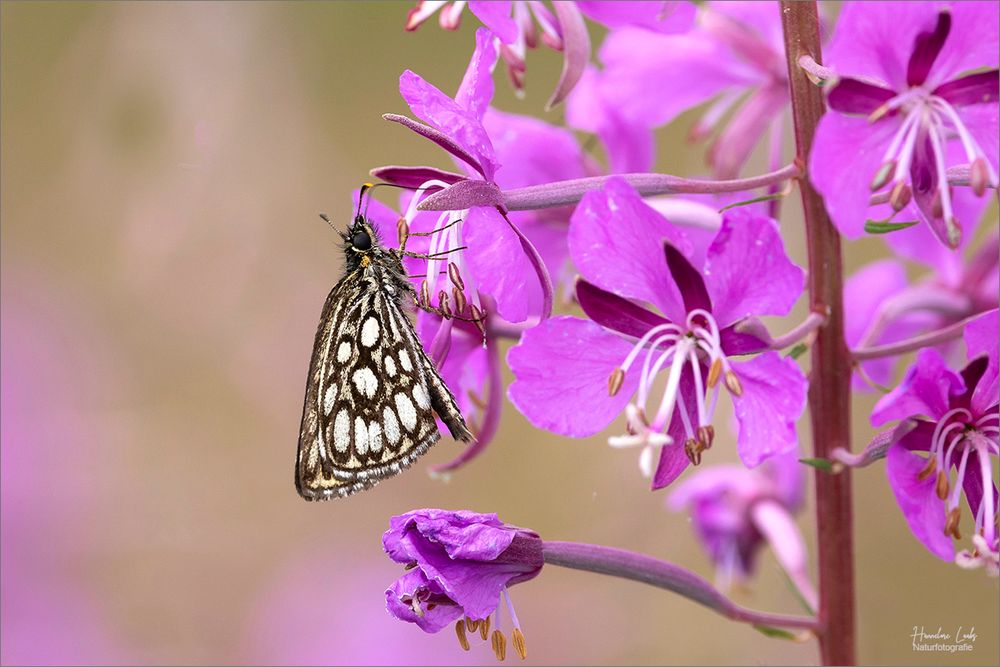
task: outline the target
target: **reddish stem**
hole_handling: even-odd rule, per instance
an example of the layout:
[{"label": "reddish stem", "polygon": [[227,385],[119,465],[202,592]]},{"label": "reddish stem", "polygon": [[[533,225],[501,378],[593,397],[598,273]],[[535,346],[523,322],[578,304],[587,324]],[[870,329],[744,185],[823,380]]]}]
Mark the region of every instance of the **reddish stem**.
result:
[{"label": "reddish stem", "polygon": [[[841,248],[839,235],[831,223],[822,199],[806,177],[800,183],[808,247],[810,311],[828,313],[826,324],[819,328],[812,348],[809,402],[815,457],[828,459],[837,447],[850,451],[850,398],[851,356],[844,339]],[[821,659],[825,665],[855,665],[855,594],[850,471],[846,470],[840,475],[816,472],[819,579],[820,590],[819,617],[821,628],[819,635]],[[781,12],[792,105],[798,159],[807,164],[816,128],[825,108],[821,90],[811,82],[798,63],[803,56],[809,56],[817,63],[822,63],[817,7],[814,1],[781,0]]]}]

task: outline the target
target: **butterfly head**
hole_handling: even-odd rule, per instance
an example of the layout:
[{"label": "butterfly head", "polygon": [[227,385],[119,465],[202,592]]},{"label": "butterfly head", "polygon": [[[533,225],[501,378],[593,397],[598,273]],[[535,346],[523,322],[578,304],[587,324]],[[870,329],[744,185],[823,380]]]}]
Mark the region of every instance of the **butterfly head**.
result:
[{"label": "butterfly head", "polygon": [[367,267],[374,261],[381,261],[386,253],[382,247],[378,233],[370,221],[362,215],[357,215],[351,225],[341,235],[344,241],[347,265],[352,270],[358,266]]}]

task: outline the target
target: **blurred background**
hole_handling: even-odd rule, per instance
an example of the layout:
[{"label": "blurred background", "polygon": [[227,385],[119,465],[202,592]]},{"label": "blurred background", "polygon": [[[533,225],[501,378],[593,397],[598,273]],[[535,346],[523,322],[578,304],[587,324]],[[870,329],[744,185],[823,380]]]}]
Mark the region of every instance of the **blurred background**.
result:
[{"label": "blurred background", "polygon": [[[639,476],[633,451],[613,451],[602,436],[576,442],[534,430],[508,403],[499,434],[485,455],[446,482],[429,479],[427,465],[452,459],[458,446],[445,439],[406,475],[347,500],[311,505],[296,496],[292,476],[306,371],[319,310],[340,269],[335,237],[316,213],[347,219],[351,193],[374,166],[391,163],[447,165],[433,145],[379,118],[383,112],[408,112],[397,91],[397,76],[408,67],[453,93],[472,50],[475,21],[467,12],[461,31],[443,33],[433,19],[414,34],[401,30],[411,3],[2,3],[2,33],[2,591],[0,657],[4,663],[133,663],[450,664],[495,661],[486,645],[463,654],[450,630],[434,636],[393,620],[384,612],[384,589],[401,571],[382,554],[380,539],[391,515],[421,506],[488,511],[549,538],[599,542],[668,558],[711,579],[713,572],[683,515],[672,514]],[[770,639],[660,590],[553,567],[513,593],[533,664],[792,664],[816,662],[816,645]],[[937,561],[910,535],[878,465],[856,475],[857,555],[861,660],[868,663],[997,664],[997,582]],[[498,74],[496,107],[539,116],[561,68],[560,55],[541,48],[529,55],[527,99],[518,101]],[[741,604],[791,613],[800,611],[771,554],[764,553],[757,578],[733,594]],[[913,653],[912,626],[949,627],[976,627],[975,651],[953,655]],[[692,118],[685,117],[661,135],[660,168],[678,174],[703,173],[702,150],[684,142]],[[791,199],[783,223],[794,259],[805,263],[796,202]],[[883,252],[877,241],[850,245],[848,263],[853,268]],[[865,418],[875,396],[861,396],[855,410],[856,444],[871,436]],[[735,461],[734,447],[715,446],[706,462]],[[811,501],[799,524],[812,543]]]}]

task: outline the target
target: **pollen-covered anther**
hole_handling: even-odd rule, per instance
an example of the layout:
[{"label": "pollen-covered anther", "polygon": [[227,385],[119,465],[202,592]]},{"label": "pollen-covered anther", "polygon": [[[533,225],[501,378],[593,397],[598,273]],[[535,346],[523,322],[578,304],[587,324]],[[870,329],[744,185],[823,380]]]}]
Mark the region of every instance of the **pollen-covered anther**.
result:
[{"label": "pollen-covered anther", "polygon": [[974,193],[978,196],[982,196],[985,192],[989,184],[989,172],[987,164],[984,158],[978,157],[972,163],[970,169],[970,184]]},{"label": "pollen-covered anther", "polygon": [[489,616],[479,622],[479,627],[478,627],[481,638],[485,641],[489,636],[489,632],[491,624],[491,620]]},{"label": "pollen-covered anther", "polygon": [[701,455],[703,448],[699,442],[695,438],[691,438],[685,441],[684,448],[685,453],[691,464],[696,466],[701,463]]},{"label": "pollen-covered anther", "polygon": [[716,357],[713,361],[710,367],[707,378],[707,385],[709,389],[714,388],[720,379],[723,368],[723,364],[721,358]]},{"label": "pollen-covered anther", "polygon": [[491,642],[492,648],[498,661],[504,661],[506,654],[506,638],[500,630],[496,628],[491,635]]},{"label": "pollen-covered anther", "polygon": [[407,240],[410,233],[408,223],[404,217],[400,217],[397,222],[397,231],[398,243],[401,248],[405,247],[406,240]]},{"label": "pollen-covered anther", "polygon": [[710,449],[713,443],[715,434],[714,428],[711,424],[698,427],[697,432],[697,437],[699,444],[704,451]]},{"label": "pollen-covered anther", "polygon": [[620,367],[616,367],[610,376],[608,382],[608,390],[609,396],[615,396],[619,391],[623,383],[625,375],[625,371]]},{"label": "pollen-covered anther", "polygon": [[421,282],[420,293],[420,305],[426,308],[430,306],[430,296],[429,287],[426,280]]},{"label": "pollen-covered anther", "polygon": [[950,491],[950,487],[948,477],[944,470],[939,470],[935,486],[935,491],[938,498],[942,500],[946,500]]},{"label": "pollen-covered anther", "polygon": [[950,246],[953,248],[957,247],[960,243],[962,238],[962,228],[960,223],[955,217],[951,217],[946,221],[948,241]]},{"label": "pollen-covered anther", "polygon": [[743,389],[738,377],[733,371],[730,370],[725,373],[725,382],[726,386],[732,394],[738,397],[742,395]]},{"label": "pollen-covered anther", "polygon": [[455,313],[463,313],[467,305],[467,301],[463,291],[457,287],[453,287],[452,294],[455,304]]},{"label": "pollen-covered anther", "polygon": [[456,633],[460,646],[466,651],[470,651],[470,645],[466,633],[466,625],[464,620],[461,619],[457,621],[455,627]]},{"label": "pollen-covered anther", "polygon": [[892,189],[889,196],[889,202],[894,211],[900,211],[908,205],[912,198],[912,190],[909,185],[900,180]]},{"label": "pollen-covered anther", "polygon": [[483,336],[486,334],[486,327],[485,318],[483,312],[476,304],[469,305],[470,317]]},{"label": "pollen-covered anther", "polygon": [[882,165],[876,173],[871,183],[870,187],[873,192],[878,190],[885,186],[889,181],[896,168],[897,162],[896,160],[889,160]]},{"label": "pollen-covered anther", "polygon": [[512,644],[519,657],[523,660],[525,660],[527,656],[525,638],[520,628],[515,628],[512,632],[511,641]]},{"label": "pollen-covered anther", "polygon": [[438,295],[438,308],[445,319],[450,319],[453,315],[449,300],[448,292],[441,290]]},{"label": "pollen-covered anther", "polygon": [[869,123],[873,123],[877,121],[883,117],[892,110],[892,106],[888,102],[879,107],[868,116]]},{"label": "pollen-covered anther", "polygon": [[952,536],[957,540],[961,540],[961,535],[959,529],[960,513],[960,507],[958,505],[948,512],[944,529],[944,534]]},{"label": "pollen-covered anther", "polygon": [[465,283],[461,276],[458,266],[450,262],[447,267],[447,271],[450,279],[454,286],[460,290],[465,290]]},{"label": "pollen-covered anther", "polygon": [[918,478],[921,482],[927,479],[937,470],[937,461],[936,457],[932,456],[928,458],[927,464],[924,467],[918,474]]}]

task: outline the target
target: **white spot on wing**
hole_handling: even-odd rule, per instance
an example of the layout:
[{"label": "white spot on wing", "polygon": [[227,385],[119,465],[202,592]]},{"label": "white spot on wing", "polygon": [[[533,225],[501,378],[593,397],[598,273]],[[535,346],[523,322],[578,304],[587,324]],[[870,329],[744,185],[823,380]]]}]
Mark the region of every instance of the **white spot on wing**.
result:
[{"label": "white spot on wing", "polygon": [[406,350],[400,350],[399,354],[400,362],[402,367],[405,372],[409,372],[413,369],[411,361],[409,356]]},{"label": "white spot on wing", "polygon": [[378,453],[382,448],[382,436],[381,427],[378,422],[373,422],[369,425],[368,432],[369,449],[374,453]]},{"label": "white spot on wing", "polygon": [[346,362],[350,358],[352,351],[352,347],[350,343],[346,341],[340,343],[337,352],[337,361],[341,363]]},{"label": "white spot on wing", "polygon": [[385,356],[385,369],[389,377],[394,377],[397,371],[396,366],[394,359],[390,356]]},{"label": "white spot on wing", "polygon": [[411,431],[415,428],[417,420],[417,414],[413,404],[407,395],[398,392],[395,397],[395,403],[400,420],[403,425],[406,429]]},{"label": "white spot on wing", "polygon": [[354,372],[352,378],[356,386],[358,392],[370,399],[374,396],[378,386],[378,380],[372,371],[366,367],[362,367]]},{"label": "white spot on wing", "polygon": [[335,383],[330,383],[327,387],[323,399],[323,413],[328,416],[331,412],[335,402],[337,394],[337,387]]},{"label": "white spot on wing", "polygon": [[391,446],[395,446],[398,442],[401,436],[399,425],[396,416],[391,407],[386,406],[383,411],[383,424],[386,440]]},{"label": "white spot on wing", "polygon": [[343,409],[337,413],[334,425],[334,446],[337,451],[342,453],[347,451],[349,445],[350,435],[350,424],[349,417],[346,410]]},{"label": "white spot on wing", "polygon": [[369,317],[363,324],[361,332],[361,344],[366,347],[372,347],[377,343],[379,335],[379,322],[373,317]]},{"label": "white spot on wing", "polygon": [[365,421],[360,417],[355,418],[355,449],[358,455],[363,455],[367,453],[369,446],[369,433]]},{"label": "white spot on wing", "polygon": [[414,386],[412,393],[414,400],[420,408],[424,409],[428,408],[430,404],[428,396],[423,386],[419,384]]}]

